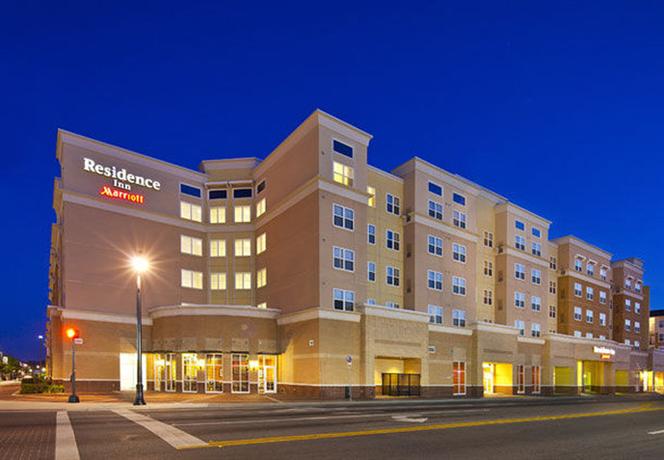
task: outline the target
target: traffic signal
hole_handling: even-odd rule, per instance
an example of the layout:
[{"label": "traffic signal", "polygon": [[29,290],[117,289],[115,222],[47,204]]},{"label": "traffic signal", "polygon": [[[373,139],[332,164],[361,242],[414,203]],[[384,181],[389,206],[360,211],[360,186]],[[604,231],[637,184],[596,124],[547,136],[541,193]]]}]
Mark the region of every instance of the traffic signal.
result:
[{"label": "traffic signal", "polygon": [[67,328],[66,331],[66,335],[68,338],[73,340],[74,339],[79,337],[79,332],[77,329],[73,328]]}]

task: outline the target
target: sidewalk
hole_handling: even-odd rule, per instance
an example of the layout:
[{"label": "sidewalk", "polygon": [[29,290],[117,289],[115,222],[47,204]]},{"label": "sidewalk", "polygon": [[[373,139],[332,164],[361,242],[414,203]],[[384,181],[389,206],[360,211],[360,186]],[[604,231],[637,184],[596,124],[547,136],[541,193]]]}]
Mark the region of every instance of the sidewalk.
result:
[{"label": "sidewalk", "polygon": [[383,399],[351,401],[344,400],[326,401],[317,400],[279,401],[278,395],[194,394],[151,392],[145,394],[146,406],[133,406],[133,392],[122,392],[99,394],[83,393],[79,394],[81,402],[77,404],[67,403],[68,394],[52,394],[20,395],[16,386],[12,394],[0,394],[0,411],[67,410],[73,411],[110,410],[125,408],[137,410],[208,408],[246,409],[257,409],[268,406],[284,408],[318,407],[320,408],[346,406],[363,407],[384,407],[393,405],[408,406],[435,405],[442,408],[480,408],[485,407],[538,406],[565,404],[636,402],[643,401],[663,401],[664,396],[650,393],[607,395],[553,396],[507,396],[498,398],[428,399]]}]

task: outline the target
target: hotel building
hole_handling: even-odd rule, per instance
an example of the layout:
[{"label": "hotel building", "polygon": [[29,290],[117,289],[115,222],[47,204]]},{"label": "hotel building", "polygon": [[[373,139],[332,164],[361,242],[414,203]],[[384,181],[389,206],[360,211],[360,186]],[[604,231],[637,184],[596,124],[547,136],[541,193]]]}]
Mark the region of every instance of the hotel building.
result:
[{"label": "hotel building", "polygon": [[367,163],[371,135],[317,109],[264,159],[246,158],[202,161],[197,172],[65,131],[59,131],[56,152],[62,171],[54,183],[55,222],[52,227],[48,319],[48,373],[68,385],[71,368],[71,344],[63,334],[69,326],[78,329],[84,343],[77,345],[77,380],[81,388],[101,391],[134,389],[136,376],[135,321],[136,281],[127,261],[140,253],[150,260],[150,271],[142,277],[144,379],[148,390],[199,393],[270,393],[319,398],[398,396],[446,397],[502,394],[544,394],[651,390],[664,361],[647,350],[648,296],[643,284],[643,262],[635,258],[612,263],[610,253],[572,236],[549,241],[550,221],[479,185],[416,157],[387,173]]}]

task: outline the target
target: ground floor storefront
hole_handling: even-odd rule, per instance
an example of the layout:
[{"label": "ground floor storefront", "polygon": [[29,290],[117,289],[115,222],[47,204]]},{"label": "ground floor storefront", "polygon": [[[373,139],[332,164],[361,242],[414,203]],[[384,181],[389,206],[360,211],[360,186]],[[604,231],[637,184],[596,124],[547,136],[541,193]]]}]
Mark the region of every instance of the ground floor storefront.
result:
[{"label": "ground floor storefront", "polygon": [[[512,327],[486,323],[475,323],[460,327],[430,324],[428,314],[367,305],[354,312],[311,309],[284,316],[275,310],[259,310],[252,307],[177,306],[155,308],[144,321],[142,372],[144,387],[152,392],[194,394],[275,395],[306,399],[362,399],[406,397],[438,398],[493,397],[505,395],[534,395],[609,394],[617,392],[664,392],[664,353],[634,351],[630,347],[614,342],[552,334],[537,338],[520,336],[518,330]],[[77,387],[84,391],[134,391],[137,377],[135,326],[129,318],[52,308],[50,312],[48,369],[54,380],[69,384],[72,366],[72,348],[76,350]],[[75,345],[64,339],[64,330],[72,326],[81,332],[82,343]]]}]

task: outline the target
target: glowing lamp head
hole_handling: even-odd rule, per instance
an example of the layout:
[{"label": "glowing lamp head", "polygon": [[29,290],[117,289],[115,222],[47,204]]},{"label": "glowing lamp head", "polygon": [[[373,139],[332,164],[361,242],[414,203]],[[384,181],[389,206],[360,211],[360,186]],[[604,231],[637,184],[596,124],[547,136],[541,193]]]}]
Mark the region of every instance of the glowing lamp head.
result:
[{"label": "glowing lamp head", "polygon": [[148,271],[150,266],[149,261],[145,257],[141,256],[134,256],[131,260],[131,265],[133,270],[138,274],[142,274]]},{"label": "glowing lamp head", "polygon": [[66,335],[69,339],[73,339],[78,337],[78,332],[76,329],[72,328],[68,328],[66,331]]}]

